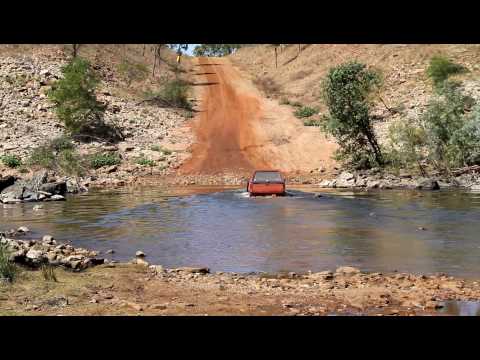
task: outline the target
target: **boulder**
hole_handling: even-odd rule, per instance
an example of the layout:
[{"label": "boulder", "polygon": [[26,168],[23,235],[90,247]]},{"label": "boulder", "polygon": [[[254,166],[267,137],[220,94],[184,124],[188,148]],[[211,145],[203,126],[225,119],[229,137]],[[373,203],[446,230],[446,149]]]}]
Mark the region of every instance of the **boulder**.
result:
[{"label": "boulder", "polygon": [[417,190],[418,189],[431,190],[438,190],[441,188],[436,180],[428,179],[424,179],[426,180],[419,180],[416,185]]},{"label": "boulder", "polygon": [[0,193],[6,188],[13,185],[15,181],[15,178],[12,176],[9,176],[5,177],[0,177]]},{"label": "boulder", "polygon": [[470,190],[475,191],[480,191],[480,184],[475,184],[470,186]]},{"label": "boulder", "polygon": [[344,188],[351,187],[355,186],[355,177],[352,173],[348,172],[344,171],[346,172],[343,172],[337,177],[336,182],[336,187],[339,188]]},{"label": "boulder", "polygon": [[145,257],[145,254],[141,251],[137,251],[135,255],[137,258],[141,258]]},{"label": "boulder", "polygon": [[38,250],[30,249],[26,254],[26,259],[35,264],[38,263],[40,263],[44,261],[44,255],[42,251]]},{"label": "boulder", "polygon": [[64,180],[59,182],[49,183],[42,184],[39,188],[40,191],[49,192],[47,193],[58,195],[63,195],[67,193],[67,184]]},{"label": "boulder", "polygon": [[24,226],[22,226],[18,228],[17,231],[17,232],[22,233],[26,233],[30,231],[28,227]]},{"label": "boulder", "polygon": [[204,274],[210,273],[210,269],[206,267],[182,267],[178,268],[172,270],[174,271],[179,272],[193,273],[197,273]]},{"label": "boulder", "polygon": [[347,266],[343,266],[336,269],[336,274],[344,274],[351,275],[355,274],[360,273],[360,270],[354,267]]},{"label": "boulder", "polygon": [[49,235],[45,235],[42,237],[42,241],[44,244],[51,245],[55,245],[56,243],[53,237],[54,236]]}]

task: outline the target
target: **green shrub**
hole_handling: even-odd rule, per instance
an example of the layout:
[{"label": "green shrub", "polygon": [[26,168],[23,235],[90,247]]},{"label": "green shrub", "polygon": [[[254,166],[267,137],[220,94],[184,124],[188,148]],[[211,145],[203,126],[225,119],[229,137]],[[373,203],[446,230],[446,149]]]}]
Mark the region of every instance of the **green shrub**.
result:
[{"label": "green shrub", "polygon": [[321,122],[317,119],[308,119],[304,121],[304,126],[321,126]]},{"label": "green shrub", "polygon": [[17,266],[12,262],[9,260],[10,252],[6,245],[0,243],[0,278],[5,279],[10,282],[12,282],[16,276],[19,270]]},{"label": "green shrub", "polygon": [[457,74],[466,72],[467,70],[464,66],[455,63],[444,57],[440,56],[434,56],[430,61],[429,66],[426,71],[428,77],[432,79],[435,86],[438,87],[442,85],[448,78],[449,76]]},{"label": "green shrub", "polygon": [[73,135],[77,135],[89,131],[101,121],[105,108],[97,99],[95,93],[99,81],[90,66],[88,61],[78,57],[62,68],[63,78],[54,83],[52,88],[48,93],[49,98],[55,105],[55,109],[58,117],[64,124],[67,130]]},{"label": "green shrub", "polygon": [[100,154],[95,154],[91,156],[90,160],[90,164],[91,168],[97,169],[106,166],[111,166],[120,164],[121,161],[117,154],[106,153]]},{"label": "green shrub", "polygon": [[326,132],[335,138],[340,147],[337,151],[337,158],[341,161],[352,165],[368,167],[378,164],[383,165],[382,153],[373,129],[373,119],[369,112],[372,106],[371,95],[380,85],[382,80],[379,73],[366,67],[366,65],[355,62],[349,62],[330,69],[323,84],[323,96],[329,111],[322,122],[322,126]]},{"label": "green shrub", "polygon": [[155,161],[147,159],[142,157],[142,158],[137,159],[136,163],[142,166],[148,166],[153,167],[155,165]]},{"label": "green shrub", "polygon": [[192,106],[188,100],[189,84],[182,80],[177,79],[167,82],[163,87],[161,93],[161,97],[166,101],[173,106],[190,110],[192,109]]},{"label": "green shrub", "polygon": [[51,149],[55,151],[70,150],[74,149],[74,145],[70,136],[60,136],[56,138],[55,138],[51,141],[49,147],[50,145]]},{"label": "green shrub", "polygon": [[118,70],[121,75],[127,81],[128,86],[134,81],[144,81],[147,77],[149,72],[148,68],[145,64],[137,63],[132,62],[128,60],[123,60],[118,66]]},{"label": "green shrub", "polygon": [[28,161],[29,165],[35,165],[39,166],[43,168],[51,169],[55,166],[56,157],[52,149],[49,145],[42,145],[32,150]]},{"label": "green shrub", "polygon": [[20,158],[14,155],[4,155],[0,157],[4,165],[10,168],[16,168],[22,165],[22,162]]},{"label": "green shrub", "polygon": [[298,118],[307,118],[312,116],[318,113],[318,109],[316,108],[312,108],[307,106],[303,106],[303,107],[297,109],[294,113],[294,115]]},{"label": "green shrub", "polygon": [[65,174],[80,176],[85,173],[85,168],[83,164],[83,161],[76,151],[72,150],[62,150],[57,156],[56,160],[58,168],[62,170]]}]

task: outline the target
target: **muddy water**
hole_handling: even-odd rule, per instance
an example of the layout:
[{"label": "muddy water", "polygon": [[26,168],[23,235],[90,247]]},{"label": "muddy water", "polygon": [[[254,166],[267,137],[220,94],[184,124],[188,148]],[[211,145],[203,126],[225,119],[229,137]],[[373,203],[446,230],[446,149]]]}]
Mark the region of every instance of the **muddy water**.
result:
[{"label": "muddy water", "polygon": [[281,198],[248,198],[241,190],[210,188],[169,189],[171,190],[145,188],[114,191],[93,191],[84,195],[71,196],[66,202],[44,203],[41,210],[33,211],[34,204],[6,205],[0,208],[0,229],[6,230],[26,224],[32,231],[32,237],[50,233],[60,240],[71,240],[73,244],[102,251],[113,249],[115,253],[110,258],[123,261],[131,259],[137,250],[145,251],[149,262],[169,267],[202,265],[217,271],[249,272],[254,271],[274,272],[281,271],[320,271],[344,265],[356,266],[365,271],[429,273],[444,272],[451,275],[472,278],[480,278],[480,194],[461,192],[421,192],[389,191],[369,193],[335,192],[321,192],[322,198],[309,191],[292,191],[292,196]]}]

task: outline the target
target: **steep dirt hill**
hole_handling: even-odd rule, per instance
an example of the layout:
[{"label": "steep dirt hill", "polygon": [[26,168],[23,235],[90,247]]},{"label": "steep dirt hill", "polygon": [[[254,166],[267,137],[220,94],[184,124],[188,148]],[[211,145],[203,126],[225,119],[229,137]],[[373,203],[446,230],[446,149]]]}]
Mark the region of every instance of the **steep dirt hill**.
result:
[{"label": "steep dirt hill", "polygon": [[201,89],[201,102],[199,114],[195,120],[196,143],[192,148],[192,157],[181,166],[180,171],[187,174],[211,174],[227,172],[248,173],[255,169],[278,169],[285,172],[308,171],[320,168],[326,169],[332,167],[333,162],[331,158],[335,145],[331,142],[326,141],[317,128],[308,128],[298,119],[293,116],[289,108],[267,99],[256,89],[251,82],[243,78],[243,74],[230,64],[230,60],[223,58],[199,58],[197,84]]},{"label": "steep dirt hill", "polygon": [[[234,55],[230,56],[230,60],[250,77],[265,94],[280,101],[282,98],[293,102],[297,101],[307,105],[318,106],[321,113],[326,110],[320,98],[321,83],[330,68],[351,60],[355,60],[380,69],[384,77],[384,85],[380,93],[381,99],[376,99],[375,114],[383,118],[385,123],[378,123],[377,130],[381,136],[385,134],[388,123],[403,117],[415,117],[423,111],[432,93],[432,87],[425,73],[431,58],[435,55],[443,55],[468,68],[470,72],[460,76],[467,91],[475,98],[480,98],[480,45],[452,45],[430,44],[414,45],[390,44],[304,44],[300,47],[292,44],[278,49],[278,68],[275,68],[274,48],[270,45],[249,46],[238,50]],[[401,110],[393,115],[387,108]]]}]

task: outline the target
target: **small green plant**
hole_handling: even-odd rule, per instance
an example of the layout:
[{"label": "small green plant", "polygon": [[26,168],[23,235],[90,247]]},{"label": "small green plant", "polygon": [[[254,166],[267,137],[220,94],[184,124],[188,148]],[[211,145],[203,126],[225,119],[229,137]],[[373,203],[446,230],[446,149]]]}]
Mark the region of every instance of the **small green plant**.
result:
[{"label": "small green plant", "polygon": [[42,275],[45,281],[51,281],[56,282],[58,281],[55,272],[54,267],[50,265],[43,264],[41,267],[41,269]]},{"label": "small green plant", "polygon": [[434,56],[431,60],[429,66],[426,71],[428,77],[432,79],[434,84],[437,88],[441,86],[449,77],[449,76],[466,72],[467,70],[463,65],[457,64],[442,56]]},{"label": "small green plant", "polygon": [[141,157],[142,158],[137,159],[136,163],[142,166],[148,166],[153,167],[155,165],[155,161]]},{"label": "small green plant", "polygon": [[71,137],[63,135],[53,139],[50,143],[50,147],[55,151],[59,152],[60,151],[66,150],[70,150],[74,149],[74,145],[72,141]]},{"label": "small green plant", "polygon": [[14,155],[4,155],[0,157],[4,165],[10,168],[16,168],[20,166],[21,166],[22,162],[20,158]]},{"label": "small green plant", "polygon": [[60,152],[57,156],[57,164],[60,169],[67,174],[72,175],[80,176],[84,174],[84,169],[83,162],[79,155],[73,150],[67,149]]},{"label": "small green plant", "polygon": [[91,156],[90,160],[90,164],[91,168],[96,169],[98,169],[105,166],[111,166],[120,164],[121,161],[118,155],[109,153],[98,153],[100,154],[95,154]]},{"label": "small green plant", "polygon": [[119,73],[123,76],[129,86],[133,81],[141,81],[146,79],[148,75],[149,71],[145,64],[137,63],[132,62],[127,60],[124,60],[119,64],[118,69]]},{"label": "small green plant", "polygon": [[182,80],[176,79],[166,83],[163,88],[161,92],[161,97],[173,106],[190,110],[192,109],[192,105],[188,100],[189,84]]},{"label": "small green plant", "polygon": [[56,157],[52,149],[49,145],[43,145],[35,148],[31,151],[30,156],[28,160],[28,164],[32,166],[39,166],[43,168],[52,169],[55,164]]},{"label": "small green plant", "polygon": [[7,281],[12,282],[16,276],[19,270],[17,266],[9,259],[11,253],[5,244],[0,243],[0,278],[7,280]]},{"label": "small green plant", "polygon": [[304,106],[302,107],[297,109],[294,113],[295,116],[300,119],[303,118],[307,118],[312,116],[318,113],[318,109],[306,106]]},{"label": "small green plant", "polygon": [[315,127],[321,126],[321,124],[319,120],[317,119],[308,119],[304,121],[304,126],[317,126]]}]

